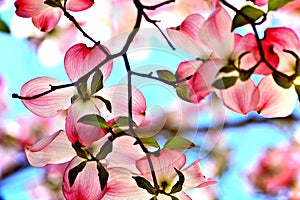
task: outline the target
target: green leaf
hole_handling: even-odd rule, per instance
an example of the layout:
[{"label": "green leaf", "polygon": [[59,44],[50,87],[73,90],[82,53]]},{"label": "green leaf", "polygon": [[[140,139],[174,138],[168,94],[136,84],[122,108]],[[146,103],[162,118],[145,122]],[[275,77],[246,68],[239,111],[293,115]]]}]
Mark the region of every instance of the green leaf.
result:
[{"label": "green leaf", "polygon": [[61,5],[60,1],[52,0],[45,0],[44,3],[45,4],[55,8],[56,7],[62,8],[62,3]]},{"label": "green leaf", "polygon": [[10,30],[7,24],[0,18],[0,32],[6,33],[10,33]]},{"label": "green leaf", "polygon": [[291,87],[292,86],[292,82],[289,77],[289,76],[286,75],[280,72],[275,72],[272,74],[273,78],[277,84],[283,88],[287,89]]},{"label": "green leaf", "polygon": [[108,154],[112,152],[113,148],[113,145],[111,141],[109,140],[107,140],[103,145],[100,150],[98,154],[97,153],[96,157],[98,160],[102,160],[105,159]]},{"label": "green leaf", "polygon": [[80,95],[76,94],[72,96],[71,99],[71,104],[75,103],[75,102],[79,97],[80,99]]},{"label": "green leaf", "polygon": [[176,92],[179,97],[183,100],[189,102],[190,102],[189,95],[188,86],[185,84],[181,85],[180,84],[177,88],[176,86]]},{"label": "green leaf", "polygon": [[[111,127],[114,128],[122,127],[127,126],[129,126],[130,118],[129,118],[125,116],[122,116],[120,117],[115,121]],[[137,127],[137,124],[132,120],[131,120],[133,124],[134,127]]]},{"label": "green leaf", "polygon": [[97,162],[97,167],[99,180],[100,182],[101,190],[103,191],[107,183],[109,177],[109,173],[107,171],[100,162]]},{"label": "green leaf", "polygon": [[239,77],[241,81],[246,81],[250,78],[253,73],[255,68],[251,68],[250,70],[245,70],[241,69],[239,73]]},{"label": "green leaf", "polygon": [[230,65],[225,65],[227,66],[222,67],[219,71],[218,73],[222,73],[221,72],[225,73],[229,73],[235,70],[236,70],[234,66]]},{"label": "green leaf", "polygon": [[133,177],[132,177],[136,182],[138,186],[139,187],[143,189],[145,189],[149,192],[147,193],[154,194],[156,193],[156,190],[151,184],[148,180],[143,177],[137,176]]},{"label": "green leaf", "polygon": [[157,200],[157,196],[153,196],[150,200]]},{"label": "green leaf", "polygon": [[298,101],[300,101],[300,85],[295,85],[295,89],[298,96]]},{"label": "green leaf", "polygon": [[82,149],[81,144],[78,142],[74,143],[76,144],[72,144],[73,149],[76,151],[77,156],[82,157],[80,158],[88,159],[87,156],[86,152]]},{"label": "green leaf", "polygon": [[184,150],[189,149],[195,147],[195,144],[187,139],[182,137],[176,137],[178,136],[171,138],[165,143],[165,144],[163,148],[163,149],[174,150]]},{"label": "green leaf", "polygon": [[282,7],[288,3],[294,1],[292,0],[269,0],[268,5],[268,9],[269,11],[273,10],[274,11]]},{"label": "green leaf", "polygon": [[[254,22],[264,15],[265,13],[261,10],[249,5],[245,5],[247,6],[242,7],[240,11],[243,14],[238,13],[234,16],[232,24],[232,32],[235,28],[243,26],[252,22]],[[248,19],[246,19],[243,15],[247,16]],[[250,22],[249,19],[251,20]]]},{"label": "green leaf", "polygon": [[171,71],[167,70],[157,70],[156,72],[159,78],[165,80],[169,82],[176,82],[177,78],[176,80],[176,77]]},{"label": "green leaf", "polygon": [[80,118],[78,121],[79,122],[89,125],[101,128],[109,128],[109,126],[104,118],[98,115],[94,114],[88,114],[90,115],[86,115]]},{"label": "green leaf", "polygon": [[86,165],[86,162],[88,161],[84,161],[80,163],[80,164],[69,170],[68,175],[70,187],[72,187],[75,181],[78,174],[83,170]]},{"label": "green leaf", "polygon": [[179,200],[177,197],[170,195],[171,199],[172,200]]},{"label": "green leaf", "polygon": [[234,76],[229,76],[231,77],[224,77],[220,79],[218,79],[211,85],[214,87],[218,89],[226,89],[232,86],[236,83],[238,77]]},{"label": "green leaf", "polygon": [[158,143],[154,137],[147,137],[145,138],[140,138],[140,139],[143,143],[145,146],[149,146],[157,148],[161,148],[160,147]]},{"label": "green leaf", "polygon": [[78,94],[85,100],[85,99],[89,98],[89,95],[87,91],[87,83],[88,82],[84,81],[80,83],[79,84],[77,87]]},{"label": "green leaf", "polygon": [[101,70],[98,69],[94,74],[92,79],[91,88],[91,94],[93,94],[97,92],[103,88],[103,75],[101,71]]},{"label": "green leaf", "polygon": [[100,99],[106,106],[107,110],[111,113],[112,113],[112,106],[109,100],[106,99],[100,96],[93,96],[96,98]]},{"label": "green leaf", "polygon": [[174,168],[179,177],[179,179],[176,183],[172,188],[170,194],[171,194],[181,191],[182,189],[183,184],[185,180],[185,178],[182,172],[181,172],[175,168]]}]

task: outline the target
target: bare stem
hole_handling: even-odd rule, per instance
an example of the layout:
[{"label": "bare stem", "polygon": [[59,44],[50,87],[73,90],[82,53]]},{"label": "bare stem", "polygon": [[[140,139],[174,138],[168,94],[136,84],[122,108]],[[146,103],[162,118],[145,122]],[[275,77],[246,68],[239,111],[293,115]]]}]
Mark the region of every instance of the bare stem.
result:
[{"label": "bare stem", "polygon": [[130,65],[128,59],[126,52],[124,55],[123,53],[123,58],[127,72],[128,90],[128,108],[129,126],[129,131],[131,135],[135,138],[137,142],[140,146],[143,151],[146,155],[149,165],[151,172],[152,177],[154,185],[155,188],[159,188],[155,172],[153,164],[150,155],[151,157],[151,154],[140,139],[136,133],[133,128],[133,122],[132,103],[132,73]]}]

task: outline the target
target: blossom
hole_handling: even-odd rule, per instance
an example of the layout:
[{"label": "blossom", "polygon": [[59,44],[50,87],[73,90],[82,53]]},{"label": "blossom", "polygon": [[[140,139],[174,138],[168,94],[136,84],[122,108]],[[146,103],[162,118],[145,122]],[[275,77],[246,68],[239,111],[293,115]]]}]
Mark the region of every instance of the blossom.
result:
[{"label": "blossom", "polygon": [[[265,32],[265,36],[261,41],[264,58],[268,63],[262,62],[262,58],[254,35],[250,33],[243,36],[231,32],[231,27],[232,21],[228,13],[222,8],[217,8],[205,22],[200,15],[195,14],[189,15],[179,27],[168,29],[168,33],[171,39],[179,46],[195,56],[200,55],[197,59],[180,63],[177,70],[176,75],[182,79],[192,76],[190,79],[180,84],[186,85],[187,91],[188,101],[195,103],[199,102],[212,92],[210,91],[215,91],[226,107],[240,114],[246,114],[255,110],[265,117],[281,117],[289,115],[293,110],[296,100],[296,95],[294,86],[287,89],[282,88],[275,83],[270,74],[274,73],[275,70],[290,75],[296,72],[295,59],[287,50],[299,54],[299,40],[296,34],[290,29],[284,27],[268,28]],[[232,82],[232,85],[224,85],[225,89],[219,90],[211,86],[217,80],[221,80],[224,78]],[[261,80],[257,86],[251,78],[251,74],[262,74],[268,76]],[[287,37],[280,37],[285,34]]]},{"label": "blossom", "polygon": [[[191,199],[184,191],[194,188],[202,188],[211,185],[218,183],[214,180],[209,178],[205,178],[202,173],[199,164],[199,159],[195,161],[187,167],[183,169],[186,161],[186,156],[182,153],[178,151],[174,150],[163,150],[159,152],[159,155],[152,155],[150,156],[156,176],[160,192],[156,194],[158,196],[158,200],[170,194],[180,199]],[[136,162],[137,167],[140,172],[140,175],[145,178],[153,184],[151,172],[148,161],[147,157],[144,157]],[[182,190],[171,193],[173,186],[177,183],[179,174],[176,170],[180,171],[184,177],[184,181],[182,186]]]},{"label": "blossom", "polygon": [[300,181],[298,179],[299,175],[299,171],[300,161],[298,156],[299,154],[299,144],[295,144],[267,150],[258,161],[257,165],[253,171],[249,173],[248,177],[253,186],[260,191],[266,194],[275,195],[279,195],[284,189],[293,190],[294,185]]},{"label": "blossom", "polygon": [[[42,0],[17,0],[14,4],[16,8],[16,14],[21,17],[27,18],[31,18],[34,25],[40,30],[46,32],[52,31],[59,21],[63,12],[60,7],[64,7],[63,6],[61,1],[46,1],[46,3]],[[76,12],[88,9],[90,7],[95,3],[91,0],[70,0],[66,2],[66,8],[67,10]],[[57,4],[53,8],[53,4]]]},{"label": "blossom", "polygon": [[[147,195],[145,191],[138,188],[131,176],[136,171],[135,162],[139,159],[143,157],[141,147],[134,145],[135,141],[134,137],[126,136],[119,137],[113,141],[113,150],[104,160],[96,161],[92,159],[83,158],[78,156],[73,148],[64,131],[60,130],[53,134],[44,138],[32,146],[28,146],[24,149],[28,160],[31,165],[37,167],[42,167],[51,164],[55,164],[68,163],[64,173],[63,186],[63,193],[66,199],[76,199],[80,198],[85,199],[119,199],[128,195],[135,197],[136,195],[140,196]],[[101,189],[101,183],[99,182],[98,167],[97,168],[98,162],[100,162],[105,165],[109,176],[106,186]],[[109,134],[90,145],[88,149],[90,154],[95,156],[99,151],[110,135]],[[85,163],[85,165],[81,172],[77,176],[72,186],[70,186],[70,180],[69,171],[81,163]],[[124,149],[121,144],[125,147],[126,151]]]},{"label": "blossom", "polygon": [[[30,99],[22,100],[25,106],[31,111],[39,116],[50,117],[56,115],[59,111],[68,109],[66,119],[66,130],[70,141],[74,143],[78,141],[83,145],[87,146],[104,135],[105,131],[101,129],[81,123],[76,123],[80,118],[88,114],[103,114],[109,120],[119,116],[127,116],[127,109],[128,90],[127,85],[118,85],[107,88],[103,88],[103,84],[110,75],[112,68],[112,60],[100,67],[100,71],[94,73],[75,88],[73,87],[62,88],[35,99]],[[105,54],[95,45],[93,48],[89,48],[84,44],[76,44],[69,49],[65,56],[65,70],[69,78],[72,82],[76,81],[87,73],[105,58]],[[21,89],[21,95],[27,97],[42,93],[50,89],[49,85],[53,86],[62,85],[63,83],[53,78],[47,77],[40,77],[31,80],[24,84]],[[138,126],[143,121],[146,108],[146,103],[143,95],[138,89],[132,88],[133,98],[133,120]]]}]

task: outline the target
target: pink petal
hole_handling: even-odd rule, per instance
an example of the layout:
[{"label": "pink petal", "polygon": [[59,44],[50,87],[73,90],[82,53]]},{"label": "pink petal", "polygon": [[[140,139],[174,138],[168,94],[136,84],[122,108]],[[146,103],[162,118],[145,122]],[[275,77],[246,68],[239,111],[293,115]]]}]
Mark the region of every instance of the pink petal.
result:
[{"label": "pink petal", "polygon": [[27,18],[35,16],[40,14],[46,9],[49,7],[40,0],[19,0],[15,1],[14,5],[16,8],[16,14],[21,17]]},{"label": "pink petal", "polygon": [[100,114],[98,110],[94,104],[90,101],[82,102],[82,100],[79,100],[72,104],[67,113],[66,122],[66,132],[69,139],[74,145],[75,142],[79,142],[84,146],[88,146],[92,143],[101,138],[104,136],[105,132],[103,129],[89,125],[84,124],[82,123],[78,123],[78,120],[85,115],[92,114]]},{"label": "pink petal", "polygon": [[185,181],[183,187],[185,188],[182,190],[188,190],[194,188],[200,188],[205,187],[211,185],[213,185],[217,183],[215,180],[205,178],[202,173],[200,167],[199,163],[200,159],[199,159],[195,161],[182,171],[183,174],[185,178]]},{"label": "pink petal", "polygon": [[224,90],[220,90],[219,95],[225,105],[230,109],[238,113],[246,115],[246,114],[255,109],[258,103],[259,99],[259,92],[252,79],[248,79],[247,81],[243,81],[237,80],[237,82],[233,86],[229,88]]},{"label": "pink petal", "polygon": [[[272,44],[274,52],[279,56],[279,61],[278,66],[275,65],[276,68],[277,66],[277,70],[286,73],[291,74],[295,72],[295,58],[291,55],[288,53],[282,51],[285,50],[290,50],[297,54],[299,53],[299,39],[295,32],[291,29],[284,27],[277,27],[275,28],[268,28],[265,32],[265,39],[264,43]],[[283,34],[286,37],[282,37]]]},{"label": "pink petal", "polygon": [[187,83],[189,95],[188,93],[190,102],[197,103],[204,99],[207,95],[209,95],[212,90],[214,90],[213,86],[212,88],[212,83],[216,80],[216,76],[220,68],[221,65],[222,67],[225,61],[223,60],[210,60],[206,62],[205,62],[198,68],[196,72],[191,79],[185,82],[186,85]]},{"label": "pink petal", "polygon": [[[98,46],[94,45],[93,48],[88,48],[85,44],[81,43],[80,44],[76,44],[69,49],[66,53],[64,60],[65,68],[66,72],[70,79],[70,80],[74,82],[87,73],[100,63],[100,62],[104,60],[106,56],[105,55],[99,48]],[[102,72],[103,76],[103,81],[106,81],[110,74],[112,69],[112,61],[109,61],[104,65],[100,68]],[[108,51],[105,46],[106,51],[107,50],[108,53]]]},{"label": "pink petal", "polygon": [[126,169],[122,168],[109,168],[108,171],[110,175],[109,177],[108,184],[105,194],[102,200],[117,200],[124,199],[141,200],[150,199],[154,195],[149,194],[146,190],[138,187],[135,181],[135,180],[131,177],[135,175]]},{"label": "pink petal", "polygon": [[33,146],[25,148],[25,152],[28,160],[31,165],[37,167],[42,167],[48,164],[58,164],[70,161],[75,155],[76,157],[76,153],[72,147],[70,142],[67,137],[64,131],[60,130],[53,134],[46,137],[45,137]]},{"label": "pink petal", "polygon": [[203,62],[201,61],[196,60],[193,60],[189,61],[181,62],[178,66],[176,73],[176,77],[177,75],[180,79],[184,79],[195,74],[197,70]]},{"label": "pink petal", "polygon": [[[44,117],[51,117],[57,114],[59,111],[67,109],[71,103],[71,98],[75,93],[74,87],[69,87],[67,88],[59,89],[46,95],[40,97],[35,99],[29,100],[22,100],[23,104],[32,112],[37,115]],[[44,92],[50,90],[50,85],[55,86],[64,84],[63,83],[53,78],[47,77],[40,77],[31,80],[24,84],[21,89],[21,96],[30,97]]]},{"label": "pink petal", "polygon": [[[254,0],[254,4],[258,6],[263,6],[267,4],[268,2],[268,0]],[[248,1],[249,1],[250,0],[248,0]]]},{"label": "pink petal", "polygon": [[[239,59],[237,58],[242,54],[246,52],[250,52],[247,54],[251,54],[256,48],[257,50],[257,44],[256,39],[254,35],[255,34],[250,33],[243,36],[241,36],[237,34],[235,34],[235,44],[234,49],[232,53],[231,58]],[[249,66],[249,68],[255,64],[257,63],[253,63],[253,65]]]},{"label": "pink petal", "polygon": [[63,193],[65,197],[67,200],[82,199],[87,200],[85,199],[92,200],[99,200],[104,194],[101,188],[98,175],[97,164],[95,161],[87,162],[86,161],[86,165],[83,170],[79,173],[78,174],[72,187],[70,187],[69,182],[68,173],[69,175],[69,170],[75,167],[85,160],[78,157],[75,157],[69,164],[64,174],[63,187]]},{"label": "pink petal", "polygon": [[94,3],[94,1],[92,0],[68,0],[66,6],[67,10],[74,11],[74,12],[78,11],[82,11],[87,9],[91,7]]},{"label": "pink petal", "polygon": [[181,200],[192,200],[192,198],[187,195],[184,191],[180,191],[180,192],[173,194],[171,194]]},{"label": "pink petal", "polygon": [[47,9],[43,10],[43,12],[38,15],[32,17],[32,21],[35,26],[40,30],[44,32],[49,32],[55,28],[55,27],[58,23],[61,17],[62,13],[62,12],[59,8],[55,8],[49,7]]},{"label": "pink petal", "polygon": [[[151,155],[151,158],[158,182],[159,184],[163,181],[168,180],[175,184],[178,175],[174,169],[181,170],[181,169],[184,165],[186,161],[186,158],[184,154],[178,151],[172,150],[162,150],[159,156],[157,156]],[[152,180],[151,173],[151,172],[148,161],[146,157],[144,157],[138,161],[137,160],[136,165],[138,169],[144,177],[145,176],[148,180]]]},{"label": "pink petal", "polygon": [[[268,61],[271,66],[275,69],[278,67],[279,60],[279,56],[275,53],[274,48],[274,44],[271,44],[267,42],[263,41],[262,40],[263,47],[263,51],[265,55],[266,60]],[[270,74],[273,72],[265,63],[261,63],[256,69],[254,73],[257,74],[269,75]],[[259,55],[258,48],[256,52],[254,52],[254,55],[256,55],[257,59],[258,62],[261,58]]]},{"label": "pink petal", "polygon": [[210,54],[209,50],[207,49],[203,43],[199,40],[198,33],[200,28],[204,21],[204,19],[201,15],[197,14],[191,14],[184,20],[180,26],[172,28],[167,28],[167,33],[171,40],[173,42],[179,47],[185,50],[193,55],[193,56],[203,58],[208,58]]},{"label": "pink petal", "polygon": [[[107,100],[109,100],[112,106],[112,113],[107,113],[107,109],[101,110],[101,112],[106,112],[108,118],[110,119],[115,118],[121,116],[128,116],[128,86],[126,85],[118,85],[107,88],[104,88],[95,94],[95,96],[100,96],[106,99]],[[145,99],[143,95],[138,89],[134,88],[132,88],[132,109],[133,119],[136,124],[139,125],[142,123],[145,117],[146,107],[146,103]],[[103,105],[102,108],[103,109]]]},{"label": "pink petal", "polygon": [[120,167],[126,169],[127,169],[135,173],[139,173],[135,165],[136,161],[145,156],[145,154],[142,150],[140,146],[133,144],[137,141],[133,137],[127,136],[122,136],[113,141],[113,150],[106,158],[107,160],[108,168]]},{"label": "pink petal", "polygon": [[231,32],[231,27],[232,21],[229,14],[226,12],[224,8],[220,7],[213,12],[213,13],[204,23],[199,32],[199,36],[202,42],[208,47],[218,56],[221,58],[228,58],[231,53],[233,49],[234,41],[234,34],[235,33]]},{"label": "pink petal", "polygon": [[[265,39],[268,43],[272,43],[277,46],[275,47],[280,47],[281,49],[292,50],[299,48],[299,39],[297,35],[292,29],[285,27],[274,27],[272,28],[267,28],[265,32],[265,36],[264,41]],[[285,35],[284,36],[284,37],[281,36]]]},{"label": "pink petal", "polygon": [[[267,61],[271,64],[273,68],[277,68],[280,61],[283,59],[279,58],[279,56],[283,54],[282,50],[291,50],[295,52],[299,51],[299,39],[295,32],[288,28],[282,27],[278,27],[274,28],[268,28],[265,32],[265,36],[263,40],[262,39],[263,48],[265,55]],[[272,73],[272,70],[268,68],[265,64],[261,64],[255,71],[256,74],[261,74],[268,75]],[[289,71],[290,71],[287,66],[281,66],[281,72],[282,70],[283,69]],[[259,55],[257,58],[258,61],[260,59]],[[282,35],[286,35],[283,38]],[[257,51],[257,55],[258,55],[258,50]]]},{"label": "pink petal", "polygon": [[259,82],[258,88],[260,92],[260,97],[258,105],[256,109],[261,115],[268,118],[277,117],[284,117],[292,113],[295,107],[297,100],[297,96],[295,90],[293,86],[288,89],[285,89],[277,85],[273,79],[274,78],[270,75],[265,77]]}]

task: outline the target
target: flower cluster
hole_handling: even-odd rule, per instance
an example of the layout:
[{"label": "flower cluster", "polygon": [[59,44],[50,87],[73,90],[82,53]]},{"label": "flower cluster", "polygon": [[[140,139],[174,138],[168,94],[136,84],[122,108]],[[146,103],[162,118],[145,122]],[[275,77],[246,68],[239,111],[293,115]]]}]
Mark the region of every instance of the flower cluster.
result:
[{"label": "flower cluster", "polygon": [[[41,32],[52,32],[63,14],[94,46],[90,47],[83,43],[78,43],[67,49],[64,58],[64,69],[71,83],[64,83],[54,78],[46,76],[31,79],[22,86],[20,96],[14,93],[13,97],[21,99],[26,108],[40,117],[54,117],[58,114],[64,114],[64,129],[60,129],[36,143],[25,147],[25,152],[30,165],[37,167],[66,163],[66,167],[63,173],[62,192],[66,199],[110,200],[117,199],[181,199],[191,199],[185,191],[194,188],[201,188],[216,184],[216,181],[203,175],[199,163],[199,158],[186,167],[186,155],[181,151],[193,148],[196,144],[180,136],[170,137],[163,146],[157,141],[152,132],[148,135],[144,131],[150,128],[145,97],[141,91],[132,84],[132,76],[153,79],[174,87],[179,97],[188,102],[199,103],[214,91],[226,107],[237,113],[244,114],[255,111],[267,118],[284,117],[292,113],[300,93],[299,77],[300,73],[299,58],[299,38],[293,30],[285,27],[266,28],[263,39],[259,37],[256,27],[265,21],[267,14],[282,7],[289,2],[277,3],[273,1],[254,1],[255,5],[262,6],[268,3],[268,13],[247,4],[239,10],[224,0],[208,1],[210,14],[207,18],[199,13],[189,14],[179,26],[167,29],[166,35],[160,28],[149,12],[165,6],[173,2],[172,0],[149,5],[139,0],[133,0],[136,12],[136,21],[123,46],[119,52],[110,52],[111,48],[95,40],[87,33],[70,13],[86,10],[94,5],[94,1],[86,0],[31,0],[18,0],[14,3],[18,17],[31,18],[33,23]],[[171,42],[190,53],[194,59],[180,62],[175,73],[166,70],[156,70],[157,76],[137,72],[132,69],[127,54],[128,49],[141,27],[142,19],[156,26],[171,48],[174,48]],[[127,84],[107,87],[106,82],[112,73],[114,58],[123,57],[127,78]],[[254,32],[243,35],[234,32],[235,28],[249,24]],[[225,7],[235,10],[235,16],[231,17]],[[117,6],[121,3],[117,1],[113,1]],[[139,135],[139,130],[143,130],[143,135]],[[259,80],[254,79],[256,75],[260,76]]]},{"label": "flower cluster", "polygon": [[[299,53],[299,39],[293,30],[285,27],[267,28],[263,38],[258,45],[254,34],[250,33],[243,36],[239,34],[232,32],[232,20],[230,16],[223,7],[219,7],[206,19],[199,14],[194,14],[190,15],[183,21],[181,25],[167,30],[169,36],[176,45],[184,49],[194,56],[196,60],[191,60],[180,63],[175,74],[182,79],[192,76],[188,81],[181,83],[186,93],[183,97],[186,101],[197,103],[202,100],[213,91],[220,97],[226,107],[240,114],[247,114],[251,111],[256,111],[265,117],[283,117],[292,113],[297,99],[297,83],[298,71],[294,55]],[[252,74],[264,75],[257,85],[251,77]],[[262,60],[259,50],[260,46],[267,64]],[[285,83],[280,84],[281,78],[290,76]]]}]

